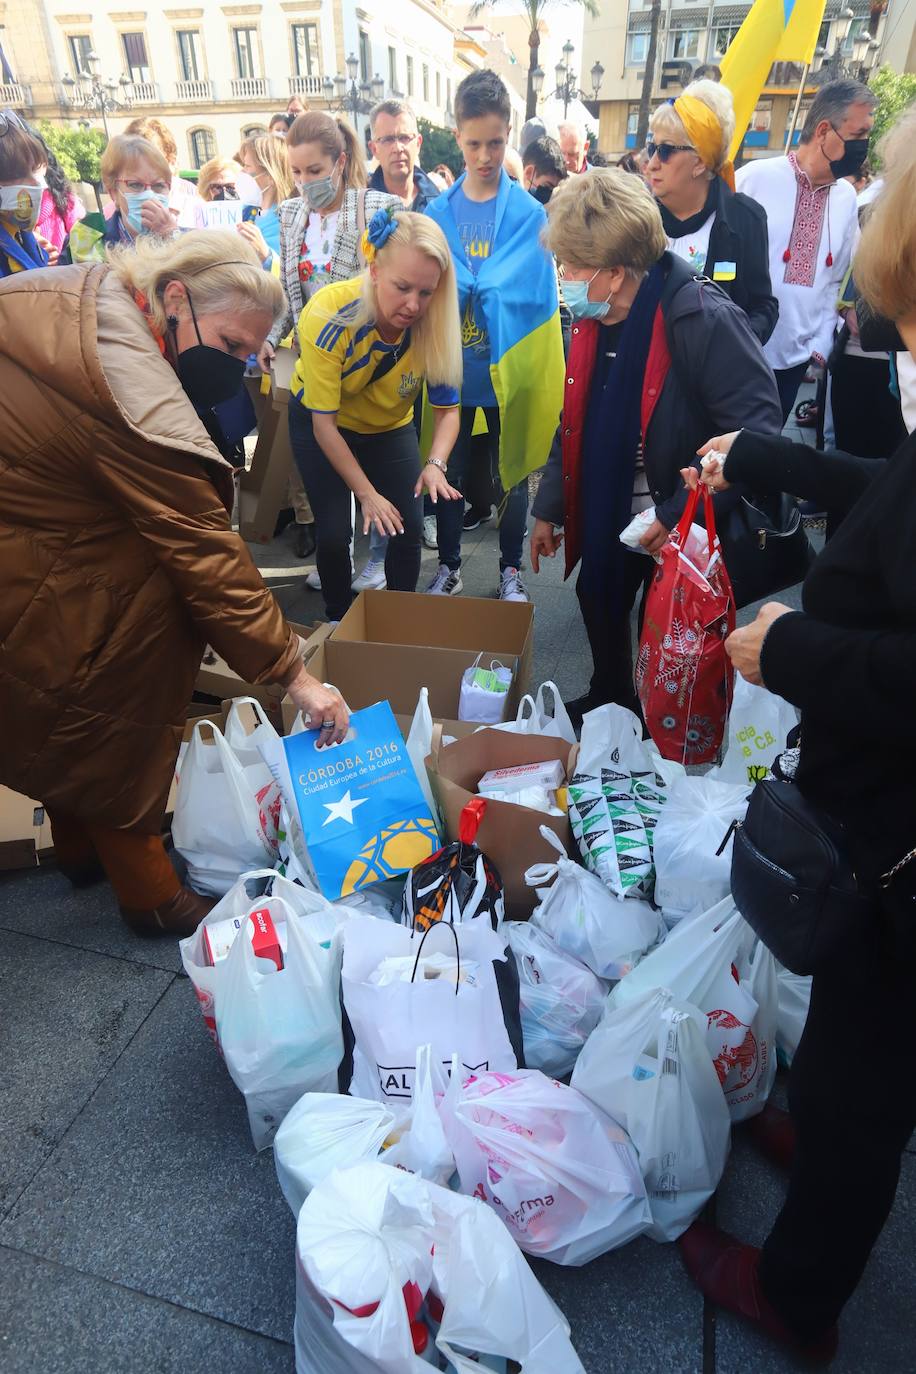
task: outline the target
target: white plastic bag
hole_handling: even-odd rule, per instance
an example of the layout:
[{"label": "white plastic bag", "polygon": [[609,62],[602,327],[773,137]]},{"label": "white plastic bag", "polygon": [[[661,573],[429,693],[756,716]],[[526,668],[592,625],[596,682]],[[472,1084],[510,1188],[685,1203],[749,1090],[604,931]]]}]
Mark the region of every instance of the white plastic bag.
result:
[{"label": "white plastic bag", "polygon": [[570,824],[585,867],[597,875],[617,896],[652,898],[655,874],[652,853],[652,835],[667,792],[664,777],[657,771],[647,743],[643,741],[641,724],[635,714],[618,704],[607,704],[584,715],[580,750],[568,791]]},{"label": "white plastic bag", "polygon": [[507,923],[504,928],[519,970],[521,1020],[526,1065],[554,1077],[563,1077],[571,1071],[582,1048],[601,1016],[607,995],[607,985],[583,963],[559,947],[552,938],[531,921]]},{"label": "white plastic bag", "polygon": [[589,1039],[577,1063],[571,1084],[622,1126],[636,1148],[653,1218],[648,1234],[657,1241],[674,1240],[690,1225],[719,1184],[730,1149],[731,1119],[706,1044],[706,1018],[688,1003],[675,1004],[669,991],[658,988],[626,1006],[607,1012]]},{"label": "white plastic bag", "polygon": [[610,1009],[626,1006],[659,988],[667,988],[679,1003],[688,1002],[703,1012],[707,1019],[707,1046],[723,1087],[739,1058],[748,1052],[745,1046],[758,1005],[745,986],[736,980],[732,968],[751,932],[730,897],[699,916],[678,924],[668,937],[611,990],[608,1003]]},{"label": "white plastic bag", "polygon": [[[541,836],[559,852],[557,862],[534,865],[525,874],[526,884],[537,888],[541,900],[531,917],[532,922],[551,937],[558,946],[582,962],[598,977],[612,980],[624,977],[658,938],[660,931],[659,915],[649,902],[631,898],[625,900],[614,895],[597,876],[567,857],[561,841],[554,831],[545,826],[540,828]],[[541,887],[552,880],[552,887]]]},{"label": "white plastic bag", "polygon": [[[189,747],[182,765],[172,826],[173,845],[187,863],[188,881],[196,891],[223,896],[244,872],[273,864],[276,858],[276,824],[258,799],[245,770],[218,727],[208,720],[195,723]],[[205,741],[201,731],[207,727],[212,737]]]},{"label": "white plastic bag", "polygon": [[420,1374],[431,1367],[415,1355],[408,1322],[430,1289],[445,1305],[436,1345],[459,1374],[475,1374],[485,1366],[459,1353],[457,1347],[483,1355],[515,1359],[525,1374],[585,1374],[569,1339],[569,1328],[561,1312],[543,1290],[500,1221],[482,1203],[377,1162],[334,1172],[317,1186],[300,1209],[296,1245],[297,1288],[295,1334],[296,1374]]},{"label": "white plastic bag", "polygon": [[[447,1066],[456,1053],[465,1072],[485,1071],[489,1068],[515,1069],[516,1061],[506,1029],[492,961],[507,958],[505,937],[494,932],[487,916],[455,925],[438,922],[422,937],[405,927],[356,915],[345,926],[342,980],[343,1001],[355,1036],[352,1094],[394,1104],[409,1103],[413,1089],[418,1047],[430,1042],[435,1060]],[[399,981],[380,986],[368,981],[383,959],[440,951],[454,955],[457,947],[460,962],[477,964],[475,982]]]},{"label": "white plastic bag", "polygon": [[[528,694],[522,697],[515,720],[504,723],[496,727],[506,732],[562,739],[571,744],[576,743],[576,734],[558,688],[554,682],[548,681],[540,686],[535,697]],[[545,695],[549,691],[553,696],[553,712],[548,711]]]},{"label": "white plastic bag", "polygon": [[776,1040],[778,1015],[777,963],[769,949],[749,931],[735,966],[743,986],[758,1005],[749,1031],[723,1085],[726,1099],[733,1123],[745,1120],[762,1110],[772,1090],[777,1066]]},{"label": "white plastic bag", "polygon": [[519,1070],[513,1073],[488,1073],[471,1076],[459,1090],[450,1090],[442,1104],[442,1118],[460,1175],[461,1191],[485,1201],[501,1217],[522,1250],[560,1264],[577,1266],[622,1245],[647,1229],[652,1220],[635,1152],[625,1132],[581,1094],[535,1070]]},{"label": "white plastic bag", "polygon": [[735,679],[732,703],[727,726],[724,757],[721,765],[710,770],[707,776],[717,781],[752,785],[765,776],[775,759],[786,748],[786,737],[798,722],[798,714],[791,704],[762,687],[751,684],[739,674]]},{"label": "white plastic bag", "polygon": [[461,681],[458,719],[463,721],[494,725],[504,720],[513,673],[497,660],[492,660],[488,668],[482,667],[480,662],[482,655],[478,655],[474,665],[463,672]]},{"label": "white plastic bag", "polygon": [[[649,554],[649,550],[640,542],[656,520],[656,512],[654,506],[636,514],[619,535],[620,542],[628,549],[655,557],[658,562],[658,556]],[[693,563],[702,560],[701,566],[705,566],[708,559],[707,538],[705,529],[696,524],[692,524],[683,546],[686,555]]]},{"label": "white plastic bag", "polygon": [[256,957],[249,939],[236,939],[225,961],[225,976],[216,1009],[217,1038],[231,1077],[245,1097],[254,1145],[258,1150],[269,1146],[288,1109],[306,1092],[333,1092],[337,1085],[337,1071],[343,1052],[339,990],[340,945],[334,938],[327,949],[314,940],[282,899],[271,897],[265,903],[275,920],[286,919],[288,946],[282,970]]},{"label": "white plastic bag", "polygon": [[312,1189],[333,1171],[376,1159],[384,1142],[394,1127],[396,1119],[394,1112],[381,1103],[334,1093],[306,1093],[288,1112],[277,1132],[274,1141],[274,1160],[280,1187],[295,1217]]},{"label": "white plastic bag", "polygon": [[448,1079],[442,1066],[433,1055],[429,1044],[416,1048],[416,1070],[410,1112],[391,1130],[381,1158],[384,1163],[420,1176],[438,1184],[447,1185],[455,1170],[455,1163],[440,1116],[440,1105],[448,1086]]},{"label": "white plastic bag", "polygon": [[810,1004],[812,980],[810,975],[805,976],[794,974],[777,963],[778,1012],[776,1034],[776,1042],[779,1061],[787,1067],[791,1066],[806,1023]]},{"label": "white plastic bag", "polygon": [[654,833],[655,898],[669,927],[689,916],[700,914],[729,895],[734,828],[743,818],[747,808],[748,790],[744,784],[731,784],[711,780],[708,776],[686,775],[671,787]]},{"label": "white plastic bag", "polygon": [[351,912],[328,901],[317,892],[307,891],[271,869],[256,869],[242,875],[203,920],[195,933],[179,942],[183,967],[195,991],[205,1023],[213,1039],[217,1040],[216,1009],[225,981],[226,960],[211,966],[204,939],[204,929],[227,920],[237,920],[241,927],[252,911],[263,905],[268,896],[280,897],[300,920],[313,940],[327,948]]},{"label": "white plastic bag", "polygon": [[406,750],[415,771],[421,790],[429,808],[429,814],[438,824],[440,839],[443,833],[439,813],[428,777],[425,761],[432,751],[432,740],[433,722],[428,697],[428,688],[422,686],[406,741]]}]

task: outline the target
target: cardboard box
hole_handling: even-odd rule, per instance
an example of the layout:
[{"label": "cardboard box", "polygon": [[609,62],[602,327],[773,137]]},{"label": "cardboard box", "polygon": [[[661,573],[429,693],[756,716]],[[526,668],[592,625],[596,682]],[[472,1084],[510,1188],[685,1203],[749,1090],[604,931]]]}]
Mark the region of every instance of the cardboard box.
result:
[{"label": "cardboard box", "polygon": [[[277,684],[252,684],[244,682],[214,650],[210,649],[202,662],[195,685],[195,707],[199,696],[214,698],[214,709],[218,709],[217,704],[226,699],[243,696],[251,696],[260,703],[278,730],[282,728],[281,702],[285,693],[284,688]],[[325,623],[314,627],[290,622],[291,628],[299,634],[306,643],[305,656],[328,635],[330,629]]]},{"label": "cardboard box", "polygon": [[[471,655],[463,660],[468,667],[480,652],[487,667],[489,658],[498,658],[508,666],[516,663],[510,708],[513,715],[521,697],[529,688],[533,644],[534,605],[502,601],[490,598],[436,597],[420,593],[371,591],[361,593],[330,636],[330,642],[387,646],[410,646],[426,650],[448,650]],[[413,683],[413,706],[421,685],[431,686],[422,677]],[[433,714],[457,716],[457,712],[438,712],[433,706]],[[403,709],[391,703],[396,713]]]},{"label": "cardboard box", "polygon": [[[475,795],[480,778],[491,769],[558,758],[570,777],[579,747],[554,738],[520,735],[489,729],[474,733],[442,747],[441,732],[434,728],[432,751],[426,762],[429,778],[445,824],[448,840],[457,841],[461,811]],[[540,826],[547,826],[557,834],[572,857],[576,852],[568,818],[554,816],[510,803],[490,799],[475,842],[497,868],[503,881],[507,918],[517,920],[527,920],[537,903],[536,891],[524,882],[524,872],[535,863],[556,862],[556,852],[540,834]]]},{"label": "cardboard box", "polygon": [[50,826],[41,803],[0,785],[0,870],[12,870],[34,866],[39,862],[38,851],[42,825],[46,827],[47,839],[50,844]]}]

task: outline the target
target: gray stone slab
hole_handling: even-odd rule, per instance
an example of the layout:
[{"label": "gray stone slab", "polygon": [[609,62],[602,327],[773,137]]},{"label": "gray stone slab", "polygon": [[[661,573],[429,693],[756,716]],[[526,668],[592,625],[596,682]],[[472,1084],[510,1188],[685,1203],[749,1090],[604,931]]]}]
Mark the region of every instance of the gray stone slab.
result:
[{"label": "gray stone slab", "polygon": [[182,968],[177,939],[142,937],[133,933],[120,917],[114,892],[106,881],[75,892],[67,879],[52,865],[18,872],[0,875],[0,929],[12,930],[76,947],[174,972],[180,972]]},{"label": "gray stone slab", "polygon": [[3,1051],[0,1061],[0,1217],[9,1209],[46,1160],[173,979],[167,972],[7,931],[0,931],[0,999]]},{"label": "gray stone slab", "polygon": [[262,1336],[23,1253],[0,1247],[0,1309],[4,1313],[0,1340],[0,1366],[6,1374],[141,1374],[185,1374],[209,1369],[224,1374],[291,1374],[295,1361],[289,1344]]},{"label": "gray stone slab", "polygon": [[205,1031],[192,988],[185,980],[175,982],[0,1228],[0,1241],[266,1335],[289,1340],[294,1313],[294,1221],[276,1182],[271,1153],[254,1154],[243,1103]]},{"label": "gray stone slab", "polygon": [[564,1268],[541,1261],[532,1262],[533,1271],[569,1320],[573,1342],[589,1374],[699,1374],[703,1369],[703,1301],[687,1277],[674,1246],[640,1238],[623,1248],[606,1255],[581,1268]]},{"label": "gray stone slab", "polygon": [[[835,1374],[911,1374],[916,1366],[913,1344],[913,1295],[916,1288],[916,1162],[908,1154],[903,1161],[900,1185],[893,1211],[872,1255],[861,1282],[841,1317],[839,1354],[829,1368]],[[738,1140],[717,1198],[717,1224],[758,1246],[766,1236],[780,1208],[785,1192],[785,1178],[746,1142]],[[802,1367],[738,1319],[723,1313],[716,1313],[716,1374],[782,1374]],[[867,1186],[867,1179],[850,1180],[850,1187]],[[835,1204],[842,1210],[842,1197]]]}]

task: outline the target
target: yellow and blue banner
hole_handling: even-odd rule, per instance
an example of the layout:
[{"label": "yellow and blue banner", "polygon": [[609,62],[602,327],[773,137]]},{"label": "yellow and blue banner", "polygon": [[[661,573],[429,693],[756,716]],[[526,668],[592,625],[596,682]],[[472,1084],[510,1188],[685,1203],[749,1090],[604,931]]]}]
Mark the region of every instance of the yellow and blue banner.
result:
[{"label": "yellow and blue banner", "polygon": [[448,202],[465,183],[463,174],[450,189],[430,202],[425,212],[439,224],[449,242],[458,281],[460,313],[464,320],[470,298],[485,322],[490,342],[490,374],[500,413],[500,478],[506,491],[545,464],[558,425],[563,403],[565,368],[555,268],[550,254],[540,239],[547,219],[542,206],[502,171],[497,196],[493,247],[475,275],[471,270]]},{"label": "yellow and blue banner", "polygon": [[722,80],[732,93],[736,115],[735,132],[729,156],[734,158],[742,142],[773,62],[784,61],[811,64],[825,9],[825,0],[756,0],[721,61]]}]

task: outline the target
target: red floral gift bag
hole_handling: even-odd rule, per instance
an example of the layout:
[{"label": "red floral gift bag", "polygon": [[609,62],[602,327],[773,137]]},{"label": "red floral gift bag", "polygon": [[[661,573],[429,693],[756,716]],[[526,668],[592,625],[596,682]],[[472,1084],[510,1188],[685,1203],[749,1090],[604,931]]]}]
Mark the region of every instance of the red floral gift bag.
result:
[{"label": "red floral gift bag", "polygon": [[[682,518],[662,550],[659,565],[649,588],[636,671],[636,686],[648,730],[662,757],[688,764],[714,762],[721,744],[732,697],[733,669],[725,651],[725,640],[735,626],[734,597],[716,531],[712,497],[704,486],[690,493]],[[706,537],[692,524],[699,500],[705,500]]]}]

